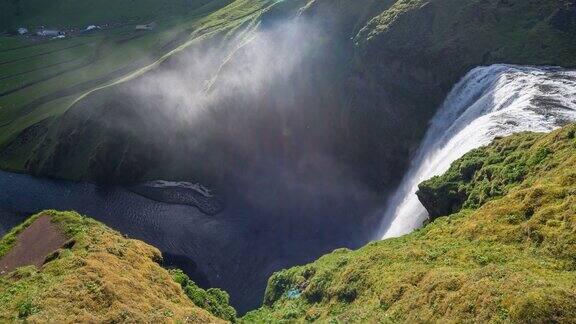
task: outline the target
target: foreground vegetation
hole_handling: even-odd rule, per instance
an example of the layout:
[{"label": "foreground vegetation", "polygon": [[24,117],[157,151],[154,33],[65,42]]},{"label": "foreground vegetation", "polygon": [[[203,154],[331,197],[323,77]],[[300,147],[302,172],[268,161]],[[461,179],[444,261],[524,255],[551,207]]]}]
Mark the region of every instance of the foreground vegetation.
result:
[{"label": "foreground vegetation", "polygon": [[178,270],[167,271],[158,264],[163,258],[157,249],[137,240],[128,239],[100,223],[72,212],[46,211],[31,218],[5,236],[0,242],[0,259],[17,241],[18,234],[40,217],[48,215],[69,239],[64,246],[47,257],[41,269],[34,266],[23,267],[0,277],[0,322],[151,322],[188,322],[209,323],[234,321],[235,311],[228,303],[228,294],[218,289],[203,290]]},{"label": "foreground vegetation", "polygon": [[430,199],[427,207],[434,207],[445,195],[461,197],[454,214],[438,218],[426,227],[404,237],[372,243],[357,251],[337,250],[313,263],[279,272],[270,277],[263,307],[245,316],[245,322],[300,322],[309,321],[332,322],[422,322],[434,321],[513,322],[541,323],[546,322],[572,322],[576,315],[576,124],[548,134],[519,134],[497,140],[490,146],[473,151],[455,163],[448,173],[424,183],[422,188],[438,199]]}]

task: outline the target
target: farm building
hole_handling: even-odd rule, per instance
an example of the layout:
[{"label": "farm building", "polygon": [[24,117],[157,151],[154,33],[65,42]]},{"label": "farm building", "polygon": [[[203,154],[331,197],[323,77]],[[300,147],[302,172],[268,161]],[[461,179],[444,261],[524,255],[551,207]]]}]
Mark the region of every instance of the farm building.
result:
[{"label": "farm building", "polygon": [[37,31],[37,35],[39,36],[46,37],[56,37],[64,34],[65,33],[58,30],[52,29],[41,29]]}]

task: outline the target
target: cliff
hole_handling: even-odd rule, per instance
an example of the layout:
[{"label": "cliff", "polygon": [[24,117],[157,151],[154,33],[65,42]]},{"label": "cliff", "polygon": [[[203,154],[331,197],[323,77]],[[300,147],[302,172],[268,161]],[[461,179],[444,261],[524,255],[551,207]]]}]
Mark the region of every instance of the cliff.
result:
[{"label": "cliff", "polygon": [[[88,87],[77,93],[78,98],[69,105],[58,104],[57,111],[47,113],[40,103],[30,106],[27,97],[4,98],[12,113],[0,116],[0,125],[9,124],[0,144],[3,148],[0,164],[2,168],[67,179],[122,183],[154,179],[200,179],[218,185],[231,182],[236,170],[221,161],[243,161],[249,168],[258,168],[252,156],[262,155],[297,161],[312,151],[321,151],[371,188],[381,191],[397,183],[410,155],[423,135],[426,123],[453,84],[473,67],[498,63],[575,66],[576,4],[573,0],[442,1],[436,0],[400,1],[266,1],[250,2],[237,0],[227,4],[216,1],[202,8],[200,21],[187,17],[175,18],[180,29],[191,24],[189,37],[171,41],[182,43],[178,50],[157,54],[157,47],[149,50],[154,57],[163,57],[160,61],[141,70],[125,72],[128,77],[97,90]],[[181,81],[190,93],[195,93],[195,84],[211,83],[211,89],[235,89],[208,103],[203,109],[217,111],[196,124],[170,106],[182,105],[193,111],[195,102],[205,100],[206,92],[200,90],[192,103],[172,100],[171,95],[148,86],[149,80],[167,75],[177,88]],[[270,79],[254,94],[242,84],[230,84],[228,72],[241,74],[236,65],[255,66],[242,83],[258,83],[257,69],[260,64],[280,65],[295,59],[294,65],[282,71],[285,77],[278,77],[270,70]],[[290,45],[292,52],[277,52],[286,45],[285,35],[291,33],[281,28],[269,39],[271,50],[263,49],[256,36],[259,31],[271,30],[299,16],[303,30]],[[191,68],[190,55],[202,60],[202,68]],[[160,51],[167,51],[174,47],[167,42]],[[57,98],[71,95],[67,93],[46,96]],[[132,91],[139,87],[147,87],[145,92]],[[258,62],[245,58],[259,56]],[[320,134],[329,139],[317,140]]]}]

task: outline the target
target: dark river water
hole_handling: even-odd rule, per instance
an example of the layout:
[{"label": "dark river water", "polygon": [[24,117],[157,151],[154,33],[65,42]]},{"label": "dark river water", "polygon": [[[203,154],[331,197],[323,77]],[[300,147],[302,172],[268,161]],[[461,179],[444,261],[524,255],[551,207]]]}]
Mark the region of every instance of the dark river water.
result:
[{"label": "dark river water", "polygon": [[[234,223],[242,216],[241,212],[235,212],[232,218],[224,213],[217,216],[209,216],[202,213],[195,207],[183,205],[173,205],[151,200],[120,187],[104,189],[89,183],[79,183],[41,179],[25,175],[0,171],[0,228],[2,234],[25,219],[29,215],[46,209],[71,210],[90,216],[127,235],[132,238],[141,239],[162,249],[167,265],[174,264],[185,269],[200,284],[207,286],[213,284],[222,283],[218,278],[223,266],[228,273],[234,273],[234,262],[223,262],[222,254],[227,254],[229,260],[234,260],[231,256],[241,254],[245,247],[233,239],[243,237],[243,227]],[[197,266],[194,260],[202,260],[202,266]]]},{"label": "dark river water", "polygon": [[[163,252],[165,266],[176,266],[183,269],[201,286],[223,288],[231,294],[231,302],[241,313],[260,306],[268,277],[275,271],[295,265],[309,262],[335,248],[344,246],[356,247],[365,242],[349,243],[360,234],[351,225],[343,226],[337,214],[345,215],[351,220],[360,219],[357,205],[344,199],[338,199],[339,203],[329,202],[330,214],[319,209],[302,211],[302,215],[329,215],[329,218],[310,217],[305,220],[300,219],[290,220],[286,213],[268,214],[263,217],[254,217],[257,212],[248,206],[230,205],[222,212],[215,215],[206,215],[193,206],[169,204],[152,200],[121,187],[102,188],[92,184],[41,179],[26,175],[0,171],[0,233],[4,233],[30,215],[46,209],[73,210],[96,219],[132,238],[140,239],[159,248]],[[262,219],[270,219],[266,225]]]}]

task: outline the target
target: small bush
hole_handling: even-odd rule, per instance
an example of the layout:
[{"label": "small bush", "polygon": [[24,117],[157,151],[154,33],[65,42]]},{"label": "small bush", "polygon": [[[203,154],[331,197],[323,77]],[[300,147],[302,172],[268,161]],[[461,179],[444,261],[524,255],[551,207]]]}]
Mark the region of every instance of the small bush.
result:
[{"label": "small bush", "polygon": [[31,300],[30,299],[26,299],[19,304],[18,309],[18,316],[20,319],[24,319],[38,312],[39,308],[33,304]]},{"label": "small bush", "polygon": [[279,299],[280,299],[285,292],[291,287],[292,283],[291,279],[287,273],[283,272],[279,272],[274,274],[274,275],[270,277],[266,291],[264,300],[264,304],[271,305]]},{"label": "small bush", "polygon": [[236,320],[236,311],[233,307],[229,305],[229,294],[222,290],[215,288],[210,288],[206,290],[199,287],[180,269],[172,269],[170,272],[174,281],[180,284],[186,294],[196,306],[203,308],[219,318],[233,322]]}]

